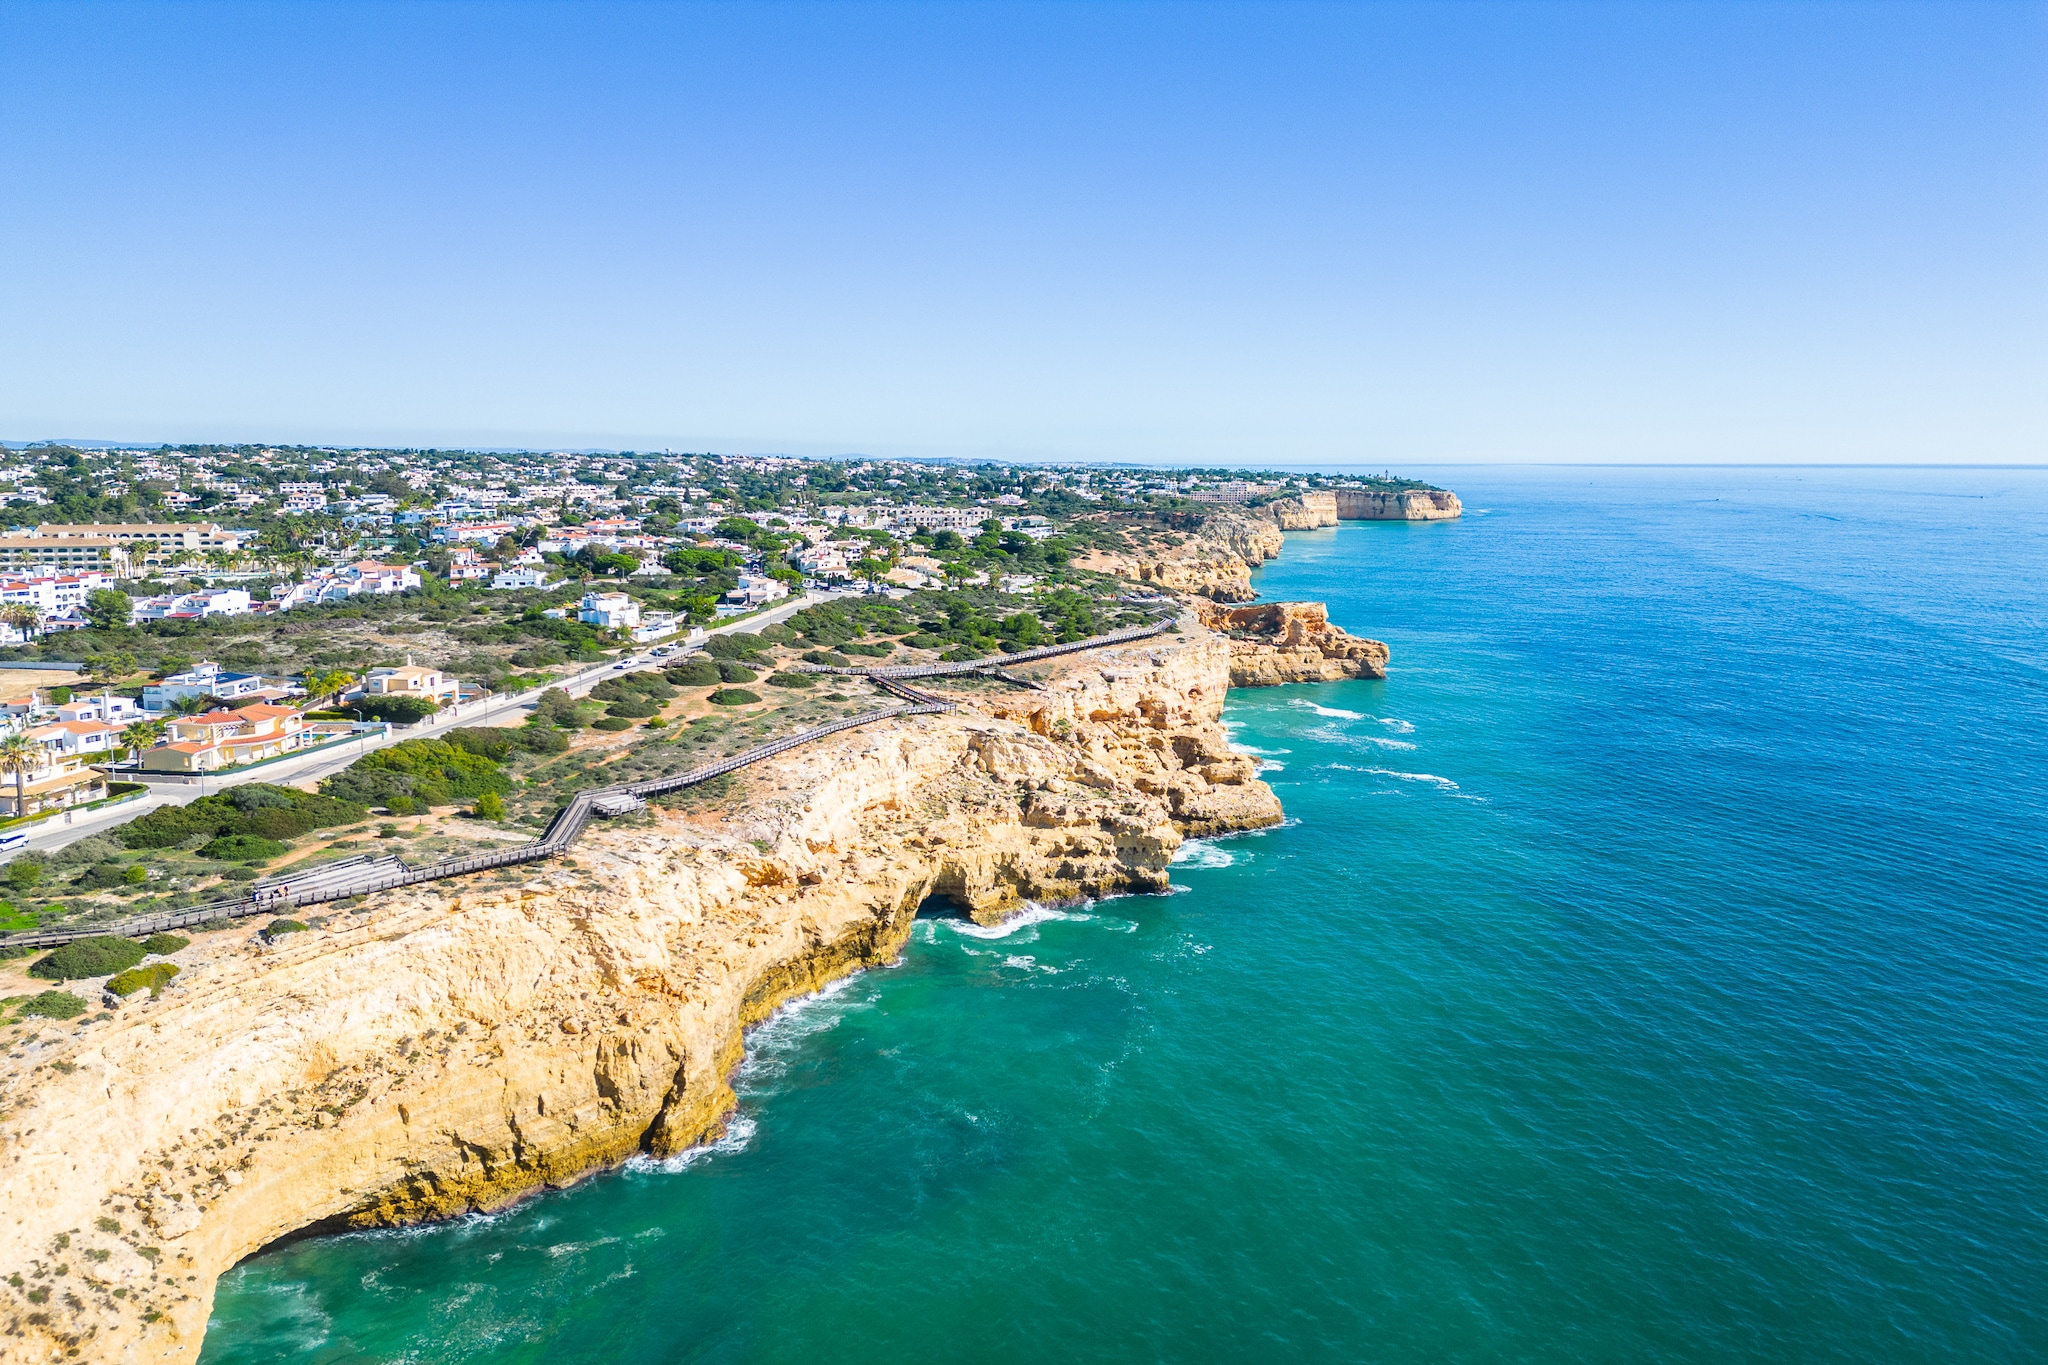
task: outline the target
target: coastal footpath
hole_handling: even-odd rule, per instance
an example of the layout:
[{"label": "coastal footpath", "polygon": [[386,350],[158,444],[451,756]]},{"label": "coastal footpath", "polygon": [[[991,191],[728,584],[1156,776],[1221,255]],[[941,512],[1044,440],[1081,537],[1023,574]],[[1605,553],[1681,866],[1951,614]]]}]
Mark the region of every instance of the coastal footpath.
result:
[{"label": "coastal footpath", "polygon": [[1024,903],[1167,889],[1169,862],[1184,838],[1270,826],[1282,813],[1251,757],[1231,752],[1220,718],[1229,686],[1385,675],[1386,647],[1332,627],[1319,604],[1213,605],[1280,548],[1274,520],[1220,516],[1202,530],[1198,555],[1178,561],[1192,608],[1175,634],[1056,660],[1039,671],[1044,690],[977,690],[960,711],[853,731],[760,765],[714,802],[683,801],[590,834],[566,860],[371,897],[271,943],[244,927],[195,936],[163,994],[16,1041],[0,1068],[0,1326],[0,1361],[189,1361],[197,1356],[219,1274],[267,1244],[300,1231],[392,1226],[501,1206],[533,1190],[560,1186],[637,1154],[670,1155],[717,1136],[735,1102],[727,1079],[741,1058],[744,1030],[786,1001],[899,954],[921,904],[939,896],[982,923],[1000,922]]}]

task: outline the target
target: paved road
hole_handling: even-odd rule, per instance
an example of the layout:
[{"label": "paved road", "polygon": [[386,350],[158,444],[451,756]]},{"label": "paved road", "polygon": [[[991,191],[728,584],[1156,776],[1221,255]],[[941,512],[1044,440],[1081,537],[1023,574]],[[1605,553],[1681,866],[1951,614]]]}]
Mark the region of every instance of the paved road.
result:
[{"label": "paved road", "polygon": [[[443,711],[416,726],[395,728],[383,736],[367,736],[342,747],[271,763],[259,768],[201,782],[156,785],[144,800],[78,814],[69,824],[59,815],[29,834],[26,848],[45,853],[121,824],[163,805],[183,805],[238,783],[255,781],[305,786],[341,770],[374,749],[410,738],[426,738],[455,727],[505,723],[530,710],[547,687],[561,687],[574,696],[583,694],[605,677],[652,657],[645,651],[587,668],[574,675],[521,693],[498,696]],[[707,633],[755,633],[811,605],[835,599],[836,595],[810,594],[754,616],[710,628]]]}]

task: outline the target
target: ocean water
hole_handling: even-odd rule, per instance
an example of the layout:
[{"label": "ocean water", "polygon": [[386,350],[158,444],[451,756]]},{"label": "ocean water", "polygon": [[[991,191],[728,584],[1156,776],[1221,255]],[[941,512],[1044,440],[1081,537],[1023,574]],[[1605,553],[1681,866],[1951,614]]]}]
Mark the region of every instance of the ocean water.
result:
[{"label": "ocean water", "polygon": [[1326,599],[1339,623],[1392,644],[1389,680],[1232,694],[1235,738],[1264,756],[1291,818],[1281,829],[1189,846],[1174,874],[1182,891],[1044,913],[997,933],[938,916],[921,921],[901,962],[786,1010],[752,1036],[740,1120],[718,1149],[609,1174],[503,1213],[421,1230],[306,1240],[261,1253],[222,1280],[205,1362],[1377,1361],[1398,1362],[2011,1362],[2048,1360],[2048,482],[2039,471],[1462,470],[1437,473],[1470,510],[1451,525],[1359,525],[1292,535],[1262,594]]}]

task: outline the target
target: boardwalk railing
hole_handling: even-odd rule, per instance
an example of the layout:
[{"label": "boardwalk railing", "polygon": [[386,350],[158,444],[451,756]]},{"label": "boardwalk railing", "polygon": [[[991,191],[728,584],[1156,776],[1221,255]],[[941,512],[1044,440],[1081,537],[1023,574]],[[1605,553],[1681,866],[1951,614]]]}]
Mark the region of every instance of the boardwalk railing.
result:
[{"label": "boardwalk railing", "polygon": [[648,797],[700,784],[839,732],[895,718],[953,711],[958,704],[907,684],[903,679],[1001,672],[1002,667],[1156,636],[1174,627],[1173,616],[1155,622],[1079,641],[958,663],[861,669],[802,665],[805,671],[862,677],[909,705],[861,713],[797,732],[681,774],[579,792],[554,817],[539,840],[412,868],[396,858],[357,857],[250,884],[250,894],[96,926],[43,930],[0,936],[0,947],[52,947],[82,938],[104,935],[131,937],[300,908],[550,858],[563,852],[579,838],[593,816],[635,808]]},{"label": "boardwalk railing", "polygon": [[635,808],[648,797],[697,785],[842,731],[900,717],[942,713],[955,709],[955,704],[911,688],[884,686],[886,690],[913,700],[915,704],[862,713],[803,730],[680,774],[580,792],[556,814],[539,840],[414,867],[395,859],[363,855],[313,868],[296,877],[290,875],[252,883],[250,895],[146,915],[104,925],[24,932],[0,937],[0,947],[52,947],[82,938],[104,935],[130,937],[289,910],[548,858],[564,852],[581,834],[607,798],[629,798]]}]

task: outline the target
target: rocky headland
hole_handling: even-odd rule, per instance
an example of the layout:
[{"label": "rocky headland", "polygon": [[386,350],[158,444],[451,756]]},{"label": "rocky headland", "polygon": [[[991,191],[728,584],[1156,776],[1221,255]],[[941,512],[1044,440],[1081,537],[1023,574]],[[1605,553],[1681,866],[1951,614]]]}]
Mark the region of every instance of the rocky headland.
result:
[{"label": "rocky headland", "polygon": [[984,692],[969,710],[851,732],[756,768],[716,815],[659,810],[588,836],[571,861],[378,896],[269,946],[244,927],[200,936],[174,958],[183,970],[159,998],[16,1040],[0,1074],[0,1159],[7,1211],[0,1229],[0,1360],[188,1360],[197,1354],[218,1275],[261,1246],[302,1229],[384,1226],[491,1207],[641,1153],[670,1154],[715,1134],[734,1101],[726,1079],[740,1057],[743,1029],[788,999],[898,953],[921,903],[941,895],[981,921],[999,920],[1023,902],[1165,889],[1171,857],[1185,836],[1257,828],[1282,815],[1251,758],[1231,752],[1220,722],[1232,647],[1188,618],[1185,634],[1062,660],[1043,692]]},{"label": "rocky headland", "polygon": [[1385,677],[1389,651],[1383,642],[1353,636],[1329,622],[1324,604],[1311,602],[1275,602],[1231,607],[1202,603],[1198,609],[1204,625],[1230,641],[1229,683],[1237,688]]},{"label": "rocky headland", "polygon": [[270,944],[246,926],[195,936],[162,996],[15,1037],[0,1065],[0,1361],[188,1361],[197,1356],[219,1274],[261,1247],[296,1232],[396,1225],[494,1207],[642,1154],[666,1156],[717,1135],[735,1100],[728,1084],[750,1023],[841,975],[894,959],[926,900],[940,896],[981,922],[998,922],[1024,903],[1167,889],[1169,860],[1185,838],[1272,825],[1282,811],[1251,757],[1232,752],[1220,720],[1228,687],[1385,676],[1387,647],[1333,627],[1320,603],[1215,606],[1251,597],[1250,570],[1281,550],[1281,520],[1233,513],[1217,516],[1173,552],[1130,564],[1129,579],[1191,599],[1178,632],[1041,665],[1046,691],[979,690],[962,710],[851,731],[751,768],[717,802],[655,809],[588,834],[570,859],[374,896]]},{"label": "rocky headland", "polygon": [[1114,574],[1161,591],[1196,595],[1220,602],[1246,602],[1257,596],[1250,583],[1251,570],[1279,555],[1284,545],[1283,531],[1335,526],[1342,520],[1446,521],[1463,515],[1458,495],[1447,490],[1425,489],[1384,492],[1357,488],[1305,493],[1241,511],[1224,511],[1208,517],[1198,530],[1173,546],[1126,552],[1096,552],[1079,562],[1085,567]]}]

